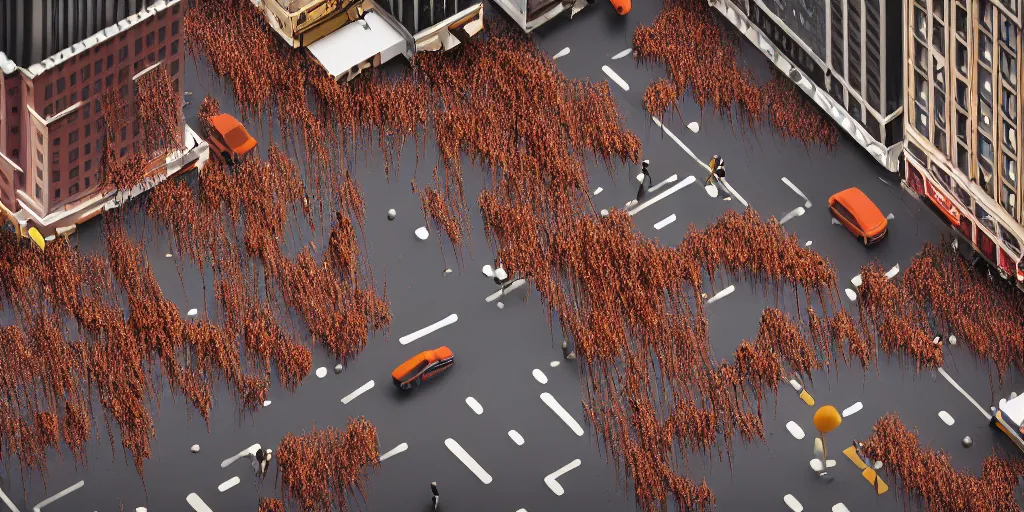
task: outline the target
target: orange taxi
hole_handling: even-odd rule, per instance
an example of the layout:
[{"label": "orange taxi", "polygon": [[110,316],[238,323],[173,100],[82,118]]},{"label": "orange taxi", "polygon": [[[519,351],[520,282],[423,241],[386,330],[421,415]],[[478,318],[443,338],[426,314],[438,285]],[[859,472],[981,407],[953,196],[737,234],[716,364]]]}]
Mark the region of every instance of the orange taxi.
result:
[{"label": "orange taxi", "polygon": [[625,15],[631,11],[631,0],[610,0],[617,13],[620,15]]},{"label": "orange taxi", "polygon": [[885,237],[887,233],[887,219],[872,201],[859,188],[853,187],[837,193],[828,199],[830,212],[838,221],[867,246],[876,243]]},{"label": "orange taxi", "polygon": [[255,148],[257,142],[246,130],[242,124],[229,114],[219,114],[209,118],[209,126],[208,141],[212,149],[218,154],[224,157],[227,162],[235,162]]},{"label": "orange taxi", "polygon": [[454,363],[454,354],[446,345],[435,349],[422,352],[414,356],[395,369],[392,373],[393,383],[402,390],[408,390],[417,385],[436,376],[450,368]]}]

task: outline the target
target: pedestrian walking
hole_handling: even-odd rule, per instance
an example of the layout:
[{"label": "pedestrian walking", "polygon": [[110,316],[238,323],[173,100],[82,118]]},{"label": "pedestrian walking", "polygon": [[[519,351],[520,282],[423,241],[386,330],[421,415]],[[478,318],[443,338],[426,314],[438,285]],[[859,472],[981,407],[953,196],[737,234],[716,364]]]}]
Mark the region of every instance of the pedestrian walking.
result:
[{"label": "pedestrian walking", "polygon": [[269,469],[270,463],[272,456],[273,450],[268,448],[265,452],[261,465],[260,472],[261,470],[260,476],[265,477]]},{"label": "pedestrian walking", "polygon": [[731,196],[723,181],[726,175],[724,160],[720,155],[714,155],[709,166],[709,174],[705,181],[705,186],[714,185],[718,190],[721,197],[725,200],[732,200]]},{"label": "pedestrian walking", "polygon": [[439,492],[437,488],[436,482],[431,482],[432,502],[433,509],[435,512],[438,508],[439,500]]},{"label": "pedestrian walking", "polygon": [[266,455],[263,449],[260,445],[256,445],[255,449],[250,455],[251,464],[253,468],[254,473],[258,475],[260,474],[262,466],[262,462]]},{"label": "pedestrian walking", "polygon": [[650,164],[649,160],[643,160],[641,165],[643,165],[641,169],[644,177],[651,184],[653,184],[653,181],[649,171],[649,164]]}]

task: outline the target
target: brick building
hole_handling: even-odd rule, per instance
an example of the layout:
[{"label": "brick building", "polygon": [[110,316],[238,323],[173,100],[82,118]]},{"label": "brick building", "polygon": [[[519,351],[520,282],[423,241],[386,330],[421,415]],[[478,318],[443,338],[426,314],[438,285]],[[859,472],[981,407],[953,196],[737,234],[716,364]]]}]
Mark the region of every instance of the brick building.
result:
[{"label": "brick building", "polygon": [[[43,0],[9,0],[0,7],[0,27],[19,26],[0,37],[0,177],[0,224],[20,232],[34,226],[46,234],[85,220],[113,206],[120,197],[109,187],[102,187],[101,157],[105,132],[102,120],[100,99],[103,93],[115,88],[134,110],[135,80],[158,66],[165,66],[179,95],[183,93],[184,50],[182,41],[183,7],[181,0],[68,0],[60,3]],[[205,162],[206,145],[183,123],[185,150],[159,156],[150,164],[153,169],[165,168],[150,185],[195,162]],[[121,156],[139,149],[141,136],[137,121],[116,135],[114,151]]]}]

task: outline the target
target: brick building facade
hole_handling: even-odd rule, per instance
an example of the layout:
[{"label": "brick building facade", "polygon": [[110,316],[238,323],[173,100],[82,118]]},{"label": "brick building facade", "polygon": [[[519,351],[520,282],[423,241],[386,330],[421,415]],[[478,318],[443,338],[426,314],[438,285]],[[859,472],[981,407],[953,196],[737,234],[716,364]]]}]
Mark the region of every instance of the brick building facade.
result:
[{"label": "brick building facade", "polygon": [[[182,40],[183,6],[180,0],[154,2],[134,2],[140,10],[113,21],[112,25],[37,62],[15,61],[0,54],[0,112],[0,200],[0,213],[7,217],[9,229],[32,225],[50,232],[59,227],[77,223],[99,213],[113,191],[102,186],[102,153],[104,132],[100,98],[107,90],[116,89],[134,111],[137,79],[157,66],[165,66],[178,94],[183,94],[184,49]],[[116,134],[114,151],[119,157],[139,149],[142,136],[137,122]],[[8,40],[4,43],[12,55],[29,56],[33,54]],[[194,149],[200,143],[184,125],[186,144]],[[122,12],[103,10],[102,15],[118,17],[130,3],[118,3]],[[154,162],[154,166],[181,164],[175,159]]]}]

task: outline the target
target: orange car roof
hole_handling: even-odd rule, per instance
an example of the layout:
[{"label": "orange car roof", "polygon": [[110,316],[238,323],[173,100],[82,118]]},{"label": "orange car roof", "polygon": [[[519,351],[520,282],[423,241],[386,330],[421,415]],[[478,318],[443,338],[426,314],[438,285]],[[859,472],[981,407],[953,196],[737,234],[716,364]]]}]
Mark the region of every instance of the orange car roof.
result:
[{"label": "orange car roof", "polygon": [[851,187],[832,196],[845,207],[854,217],[856,221],[862,228],[869,229],[875,228],[887,221],[885,217],[873,202],[859,189],[855,187]]},{"label": "orange car roof", "polygon": [[234,117],[228,114],[220,114],[210,118],[211,126],[223,137],[225,141],[235,153],[242,155],[246,154],[256,146],[256,142],[245,129],[243,125],[237,121]]},{"label": "orange car roof", "polygon": [[449,347],[443,346],[437,349],[424,351],[410,358],[395,369],[392,373],[393,379],[400,379],[407,374],[424,360],[432,362],[454,356]]}]

